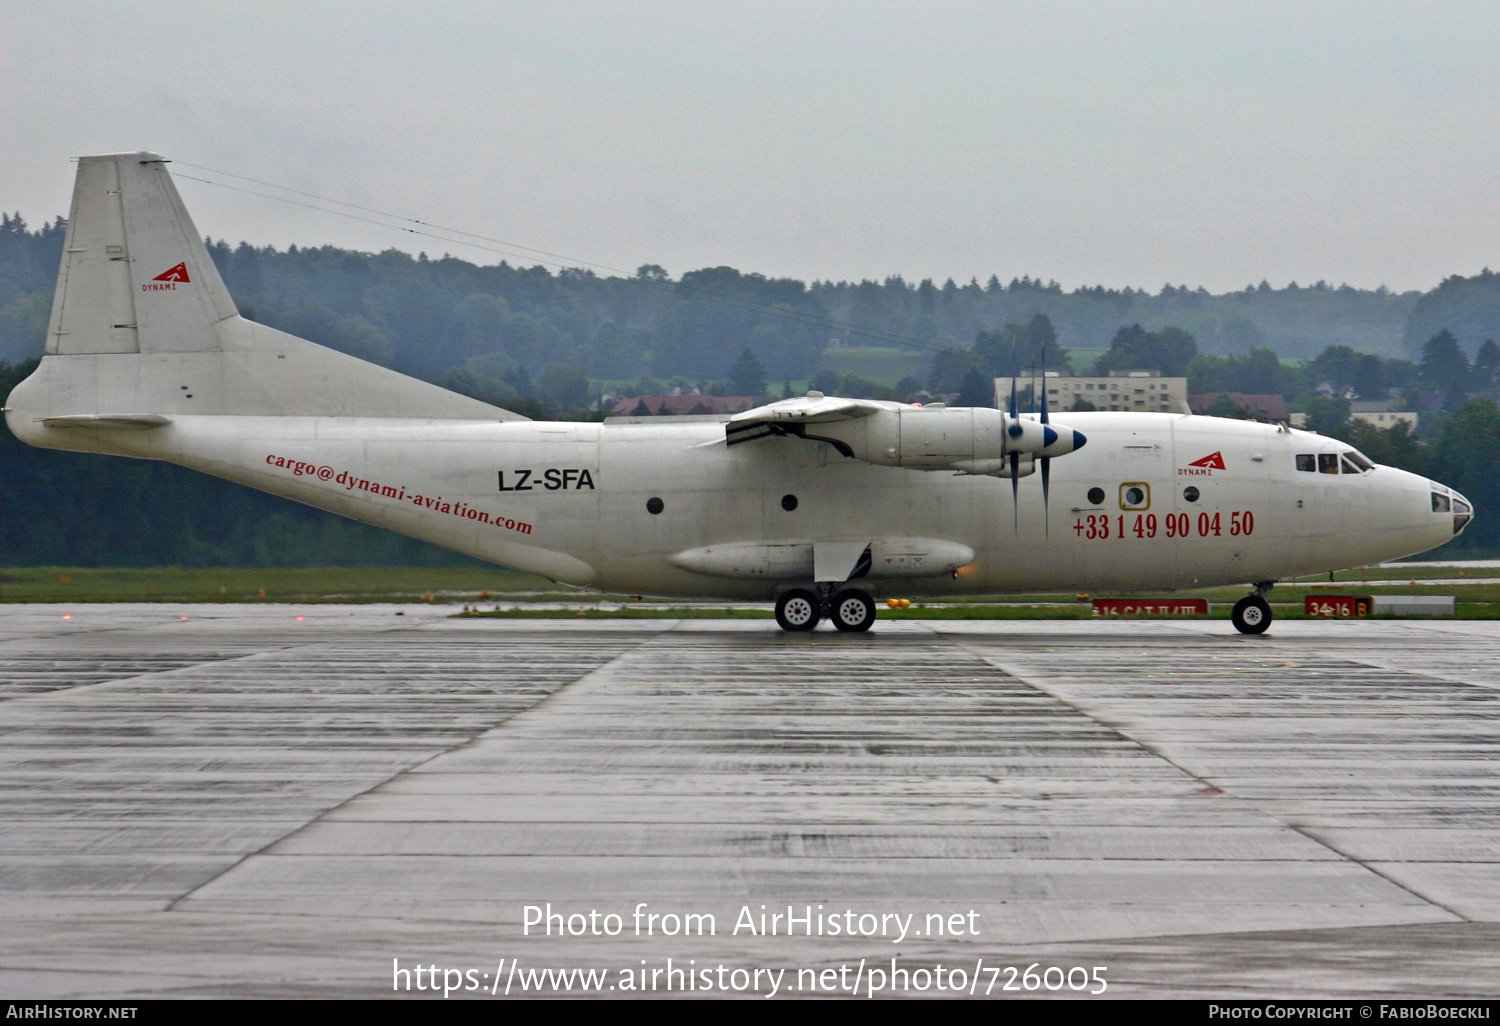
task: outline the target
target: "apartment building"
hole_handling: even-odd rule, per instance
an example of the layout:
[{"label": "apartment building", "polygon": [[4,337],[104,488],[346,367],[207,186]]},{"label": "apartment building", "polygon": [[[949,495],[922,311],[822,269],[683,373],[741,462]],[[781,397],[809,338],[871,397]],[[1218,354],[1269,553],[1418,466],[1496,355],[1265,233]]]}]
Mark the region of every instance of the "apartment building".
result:
[{"label": "apartment building", "polygon": [[[1081,398],[1096,410],[1182,413],[1187,411],[1186,377],[1163,377],[1155,370],[1117,370],[1104,377],[1081,377],[1065,376],[1058,372],[1048,372],[1044,378],[1049,408],[1053,411],[1069,411]],[[995,378],[996,406],[1003,409],[1009,406],[1013,378]],[[1017,391],[1023,396],[1021,412],[1031,409],[1031,391],[1035,379],[1024,377],[1016,380]]]}]

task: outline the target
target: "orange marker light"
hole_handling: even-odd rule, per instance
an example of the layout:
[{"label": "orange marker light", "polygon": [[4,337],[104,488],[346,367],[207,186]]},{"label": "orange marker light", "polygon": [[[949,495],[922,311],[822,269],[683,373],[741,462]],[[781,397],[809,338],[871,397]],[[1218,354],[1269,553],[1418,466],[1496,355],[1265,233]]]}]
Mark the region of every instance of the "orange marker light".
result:
[{"label": "orange marker light", "polygon": [[65,620],[71,620],[71,614],[66,614],[61,617]]}]

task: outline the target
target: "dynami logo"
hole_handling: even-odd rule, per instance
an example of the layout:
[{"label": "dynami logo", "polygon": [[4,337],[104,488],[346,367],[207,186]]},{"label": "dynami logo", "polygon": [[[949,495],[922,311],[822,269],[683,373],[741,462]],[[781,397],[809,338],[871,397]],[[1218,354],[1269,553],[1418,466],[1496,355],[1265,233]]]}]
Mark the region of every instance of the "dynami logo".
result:
[{"label": "dynami logo", "polygon": [[1216,452],[1191,463],[1185,468],[1179,468],[1179,476],[1211,476],[1214,470],[1227,470],[1221,452]]},{"label": "dynami logo", "polygon": [[156,276],[152,281],[142,284],[142,291],[152,291],[175,290],[176,283],[190,283],[190,277],[184,261]]}]

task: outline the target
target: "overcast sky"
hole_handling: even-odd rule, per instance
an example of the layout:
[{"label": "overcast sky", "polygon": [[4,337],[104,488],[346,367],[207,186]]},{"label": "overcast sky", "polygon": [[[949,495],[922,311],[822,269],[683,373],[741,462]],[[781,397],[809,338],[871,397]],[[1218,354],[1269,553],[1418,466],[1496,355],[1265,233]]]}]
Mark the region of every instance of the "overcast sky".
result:
[{"label": "overcast sky", "polygon": [[[673,274],[715,264],[801,278],[1042,276],[1064,283],[1159,288],[1165,281],[1224,291],[1264,279],[1428,289],[1446,275],[1500,265],[1500,5],[1493,2],[827,3],[406,3],[0,2],[0,207],[38,222],[67,211],[74,155],[140,149],[619,268],[659,262]],[[493,263],[499,257],[189,181],[179,185],[202,233],[239,242],[420,249]]]}]

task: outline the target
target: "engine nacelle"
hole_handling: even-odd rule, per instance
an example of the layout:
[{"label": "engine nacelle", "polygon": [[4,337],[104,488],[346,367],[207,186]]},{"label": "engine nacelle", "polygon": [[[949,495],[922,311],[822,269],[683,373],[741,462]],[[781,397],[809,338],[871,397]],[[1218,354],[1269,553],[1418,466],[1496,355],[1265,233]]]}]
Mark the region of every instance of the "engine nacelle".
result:
[{"label": "engine nacelle", "polygon": [[957,470],[966,473],[1009,475],[1009,457],[1013,452],[1024,456],[1028,469],[1033,456],[1062,456],[1082,447],[1086,440],[1081,433],[1058,424],[1044,425],[1028,416],[1013,418],[998,409],[982,407],[906,406],[882,403],[880,409],[852,418],[799,425],[796,433],[806,438],[827,441],[845,455],[875,464],[929,470]]}]

